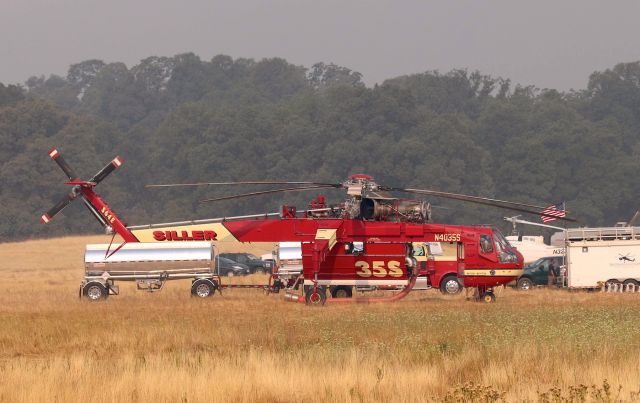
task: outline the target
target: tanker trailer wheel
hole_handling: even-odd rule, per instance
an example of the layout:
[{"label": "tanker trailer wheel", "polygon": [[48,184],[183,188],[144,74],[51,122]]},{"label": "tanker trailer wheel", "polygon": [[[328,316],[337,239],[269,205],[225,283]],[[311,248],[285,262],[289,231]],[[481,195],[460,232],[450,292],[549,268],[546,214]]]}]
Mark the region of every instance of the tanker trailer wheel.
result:
[{"label": "tanker trailer wheel", "polygon": [[91,301],[97,301],[102,299],[106,299],[108,295],[108,291],[106,287],[102,284],[97,282],[91,282],[86,285],[83,290],[85,297]]},{"label": "tanker trailer wheel", "polygon": [[215,292],[215,287],[211,281],[200,279],[202,280],[197,280],[192,284],[191,291],[192,295],[202,298],[206,298],[212,296]]},{"label": "tanker trailer wheel", "polygon": [[459,293],[463,290],[456,276],[454,275],[449,275],[441,280],[440,286],[440,290],[442,294],[449,295],[454,295]]},{"label": "tanker trailer wheel", "polygon": [[333,299],[334,298],[352,298],[352,292],[353,294],[352,287],[350,286],[333,286],[335,287],[330,287],[330,293]]},{"label": "tanker trailer wheel", "polygon": [[517,282],[517,289],[519,290],[526,291],[530,290],[534,286],[533,285],[532,281],[528,278],[520,278]]},{"label": "tanker trailer wheel", "polygon": [[316,292],[314,294],[313,290],[314,286],[308,285],[304,287],[304,291],[306,304],[309,305],[320,306],[325,304],[326,300],[326,286],[317,286]]}]

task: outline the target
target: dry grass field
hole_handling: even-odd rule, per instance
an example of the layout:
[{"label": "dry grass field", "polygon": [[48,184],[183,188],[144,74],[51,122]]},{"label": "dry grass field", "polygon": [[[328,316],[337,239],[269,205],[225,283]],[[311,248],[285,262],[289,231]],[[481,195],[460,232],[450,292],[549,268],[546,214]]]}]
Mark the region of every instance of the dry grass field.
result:
[{"label": "dry grass field", "polygon": [[[104,302],[89,303],[77,298],[85,243],[109,241],[104,237],[72,237],[57,239],[0,244],[0,401],[14,402],[135,401],[174,402],[288,402],[311,401],[361,402],[487,401],[534,402],[589,401],[638,401],[640,382],[640,295],[619,295],[542,290],[522,294],[508,289],[499,292],[497,303],[489,305],[465,301],[464,296],[447,298],[434,291],[414,292],[409,298],[392,304],[346,305],[312,308],[283,301],[280,295],[267,296],[256,290],[233,290],[203,301],[189,296],[189,282],[170,282],[161,293],[147,294],[121,284],[121,294]],[[266,277],[254,276],[254,281],[265,281]]]}]

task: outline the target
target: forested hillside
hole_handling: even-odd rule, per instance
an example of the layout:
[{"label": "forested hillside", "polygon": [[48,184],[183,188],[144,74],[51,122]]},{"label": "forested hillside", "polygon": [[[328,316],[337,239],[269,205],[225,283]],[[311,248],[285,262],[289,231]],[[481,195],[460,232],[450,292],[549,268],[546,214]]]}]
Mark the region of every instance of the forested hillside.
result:
[{"label": "forested hillside", "polygon": [[[30,78],[23,87],[0,85],[0,200],[1,206],[0,241],[67,233],[95,233],[101,229],[80,203],[74,203],[46,227],[37,219],[65,193],[64,175],[46,154],[55,145],[83,178],[89,178],[118,153],[126,163],[98,187],[100,194],[130,224],[276,211],[282,202],[303,206],[314,194],[287,194],[211,204],[197,203],[202,198],[256,189],[145,189],[144,184],[173,182],[266,179],[340,181],[354,173],[368,173],[384,184],[442,190],[541,204],[566,201],[570,213],[589,225],[609,225],[629,218],[639,207],[640,185],[633,174],[640,171],[640,62],[621,64],[591,75],[587,89],[569,93],[515,85],[508,80],[462,70],[445,73],[432,72],[394,78],[370,89],[363,84],[360,74],[344,67],[319,63],[307,69],[276,58],[257,61],[220,55],[207,62],[190,53],[171,57],[150,57],[135,66],[91,60],[71,66],[66,77]],[[506,224],[500,219],[511,212],[432,198],[435,222]],[[327,193],[337,201],[342,194]]]}]

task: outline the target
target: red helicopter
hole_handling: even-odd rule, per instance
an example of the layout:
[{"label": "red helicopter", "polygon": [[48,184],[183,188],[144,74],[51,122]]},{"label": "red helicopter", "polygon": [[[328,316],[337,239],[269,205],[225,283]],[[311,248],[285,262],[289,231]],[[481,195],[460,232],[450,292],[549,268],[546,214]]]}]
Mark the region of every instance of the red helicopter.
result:
[{"label": "red helicopter", "polygon": [[[343,183],[272,181],[219,182],[153,185],[147,187],[260,185],[275,185],[279,188],[203,200],[207,202],[286,192],[344,188],[348,194],[344,202],[329,205],[321,195],[311,202],[308,209],[301,211],[292,206],[282,206],[281,212],[244,216],[132,226],[126,226],[93,189],[122,163],[118,156],[88,181],[80,180],[56,149],[52,149],[49,155],[68,176],[72,191],[40,218],[45,224],[78,196],[103,226],[121,236],[124,243],[114,249],[107,258],[128,242],[165,243],[197,241],[273,242],[292,241],[301,243],[303,273],[295,279],[283,279],[274,270],[268,290],[277,292],[284,287],[286,300],[318,304],[341,302],[367,302],[396,300],[404,297],[412,290],[419,276],[433,276],[445,268],[454,270],[457,282],[476,289],[475,298],[489,302],[495,301],[494,287],[514,280],[522,273],[523,256],[511,246],[499,230],[488,226],[446,225],[431,223],[431,205],[425,201],[392,197],[390,191],[460,200],[539,215],[545,207],[489,198],[422,189],[392,187],[380,185],[367,175],[352,175]],[[454,246],[455,254],[453,261],[439,263],[429,249],[429,243],[445,243]],[[400,289],[398,293],[385,297],[352,298],[353,288]],[[327,287],[339,287],[348,291],[340,298],[326,298]],[[211,281],[214,291],[226,288],[217,277]],[[295,293],[301,287],[302,294]]]}]

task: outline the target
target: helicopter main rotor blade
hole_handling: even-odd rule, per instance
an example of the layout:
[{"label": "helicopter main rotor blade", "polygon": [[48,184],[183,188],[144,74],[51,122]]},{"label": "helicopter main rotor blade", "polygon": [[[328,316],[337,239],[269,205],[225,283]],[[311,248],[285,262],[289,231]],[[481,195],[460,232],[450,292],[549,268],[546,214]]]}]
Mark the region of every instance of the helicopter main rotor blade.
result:
[{"label": "helicopter main rotor blade", "polygon": [[429,195],[432,196],[465,201],[483,203],[481,202],[495,203],[495,205],[522,207],[544,210],[545,206],[541,206],[530,204],[503,200],[484,197],[461,194],[423,189],[416,189],[390,188],[390,190],[417,194]]},{"label": "helicopter main rotor blade", "polygon": [[559,217],[555,215],[543,213],[543,211],[546,207],[523,203],[513,202],[503,200],[467,195],[445,192],[417,189],[389,188],[389,190],[426,195],[464,201],[495,207],[501,208],[548,217],[553,217],[557,219],[573,222],[578,220],[568,217]]},{"label": "helicopter main rotor blade", "polygon": [[201,203],[218,201],[249,197],[257,196],[266,194],[270,194],[282,192],[304,191],[308,190],[321,189],[326,189],[334,186],[328,185],[313,185],[315,186],[296,187],[276,189],[261,191],[252,192],[241,194],[200,200]]},{"label": "helicopter main rotor blade", "polygon": [[[542,217],[550,217],[554,218],[558,220],[562,220],[572,222],[578,222],[578,220],[570,217],[560,217],[556,215],[544,213],[545,212],[525,209],[523,208],[511,207],[494,204],[486,204],[493,207],[503,208],[510,210],[538,215]],[[485,204],[487,203],[476,202],[481,204]]]},{"label": "helicopter main rotor blade", "polygon": [[209,182],[187,183],[159,184],[146,185],[147,188],[162,187],[186,187],[205,186],[250,185],[315,185],[322,186],[340,188],[344,186],[342,184],[301,181],[239,181],[235,182]]}]

